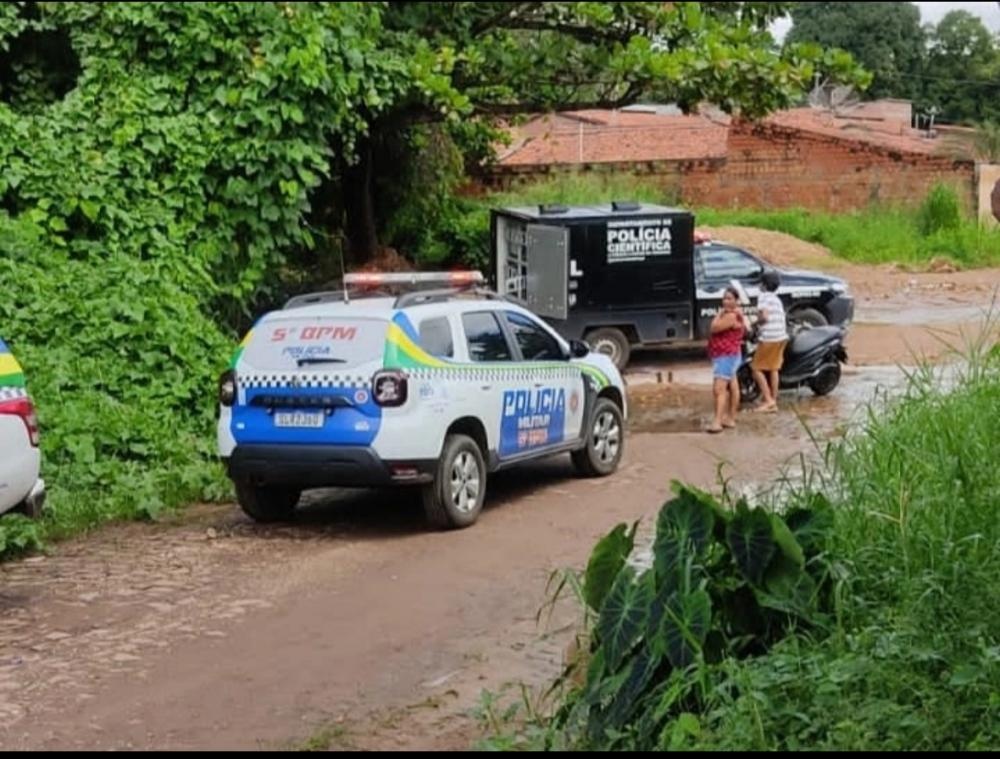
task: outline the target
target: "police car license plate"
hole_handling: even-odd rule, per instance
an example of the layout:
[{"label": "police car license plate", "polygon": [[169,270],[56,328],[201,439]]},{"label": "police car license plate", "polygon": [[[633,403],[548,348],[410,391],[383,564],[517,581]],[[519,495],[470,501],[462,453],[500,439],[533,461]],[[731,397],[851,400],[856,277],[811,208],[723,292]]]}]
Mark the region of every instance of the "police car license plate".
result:
[{"label": "police car license plate", "polygon": [[275,412],[274,419],[274,423],[276,427],[310,428],[322,428],[324,423],[324,411],[310,412],[294,411],[296,412]]}]

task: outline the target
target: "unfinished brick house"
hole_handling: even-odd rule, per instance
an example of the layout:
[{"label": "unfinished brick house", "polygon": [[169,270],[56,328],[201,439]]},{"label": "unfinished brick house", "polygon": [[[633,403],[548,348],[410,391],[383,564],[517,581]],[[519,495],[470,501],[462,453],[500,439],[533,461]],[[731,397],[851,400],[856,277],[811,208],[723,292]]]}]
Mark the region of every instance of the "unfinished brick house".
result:
[{"label": "unfinished brick house", "polygon": [[624,110],[567,112],[536,117],[512,132],[513,143],[500,154],[498,164],[484,173],[481,180],[491,187],[507,187],[519,181],[563,172],[624,172],[647,177],[684,205],[762,208],[800,207],[841,212],[863,208],[873,202],[917,204],[937,180],[953,185],[971,209],[977,206],[976,168],[973,160],[952,158],[940,131],[934,138],[911,127],[912,111],[907,101],[887,100],[859,104],[836,113],[807,107],[780,112],[758,123],[735,122],[714,109],[703,109],[702,114],[685,116],[668,107],[638,107]]}]

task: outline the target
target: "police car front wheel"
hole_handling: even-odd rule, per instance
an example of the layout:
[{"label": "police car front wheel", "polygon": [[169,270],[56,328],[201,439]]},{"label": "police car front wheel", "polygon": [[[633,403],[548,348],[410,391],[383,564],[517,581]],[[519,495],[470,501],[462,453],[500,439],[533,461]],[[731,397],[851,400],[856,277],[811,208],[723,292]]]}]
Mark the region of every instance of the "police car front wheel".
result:
[{"label": "police car front wheel", "polygon": [[595,406],[588,429],[586,446],[572,454],[572,461],[579,474],[589,477],[607,476],[613,473],[617,468],[624,450],[624,424],[621,409],[609,398],[600,398]]},{"label": "police car front wheel", "polygon": [[268,486],[256,486],[244,481],[236,481],[235,486],[238,501],[243,511],[254,520],[262,523],[283,521],[290,519],[301,496],[301,490],[290,487],[272,485]]},{"label": "police car front wheel", "polygon": [[434,482],[424,487],[423,500],[426,517],[433,526],[446,529],[468,527],[476,521],[482,509],[485,493],[487,473],[483,455],[476,442],[468,436],[455,434],[446,438],[443,451],[436,468]]}]

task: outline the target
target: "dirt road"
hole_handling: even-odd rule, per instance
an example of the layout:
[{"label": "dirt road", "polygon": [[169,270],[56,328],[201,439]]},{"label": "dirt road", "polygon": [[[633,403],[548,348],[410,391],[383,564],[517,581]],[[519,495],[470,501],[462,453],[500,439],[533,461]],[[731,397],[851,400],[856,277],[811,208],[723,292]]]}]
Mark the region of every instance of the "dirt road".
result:
[{"label": "dirt road", "polygon": [[966,283],[961,275],[911,275],[885,271],[881,291],[871,270],[848,275],[861,295],[851,350],[860,360],[829,399],[789,394],[778,417],[744,416],[737,431],[717,437],[699,432],[710,407],[703,366],[697,357],[645,356],[629,377],[634,414],[624,465],[616,476],[600,481],[574,480],[568,461],[561,458],[497,476],[491,481],[486,511],[477,526],[457,533],[426,532],[416,499],[404,493],[317,493],[289,527],[254,526],[233,506],[198,506],[163,524],[117,526],[59,545],[48,555],[0,566],[0,749],[215,749],[296,747],[463,748],[476,739],[480,726],[471,714],[484,689],[496,691],[508,682],[545,683],[556,674],[578,613],[571,602],[558,604],[548,626],[535,623],[551,572],[583,565],[594,542],[617,522],[651,518],[667,496],[671,478],[711,487],[721,462],[736,486],[768,480],[812,446],[800,418],[822,435],[836,434],[855,408],[879,386],[900,380],[891,364],[908,360],[903,335],[924,336],[927,324],[950,331],[976,323],[974,310],[986,299],[979,285],[1000,284],[995,270]]}]

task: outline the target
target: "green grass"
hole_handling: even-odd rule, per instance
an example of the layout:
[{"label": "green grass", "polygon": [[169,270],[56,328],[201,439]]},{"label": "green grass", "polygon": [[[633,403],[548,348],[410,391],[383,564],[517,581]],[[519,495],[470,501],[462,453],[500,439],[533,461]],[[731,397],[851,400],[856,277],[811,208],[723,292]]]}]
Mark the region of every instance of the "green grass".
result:
[{"label": "green grass", "polygon": [[697,213],[697,223],[708,226],[732,225],[753,227],[786,233],[800,239],[822,245],[839,257],[856,263],[873,264],[899,263],[919,267],[927,265],[936,258],[947,260],[963,268],[1000,266],[1000,231],[983,229],[975,222],[963,218],[957,227],[942,229],[925,236],[921,234],[919,212],[897,209],[871,209],[848,214],[831,214],[799,209],[771,211],[700,209]]},{"label": "green grass", "polygon": [[[872,407],[862,434],[829,449],[830,473],[815,486],[836,494],[837,513],[831,550],[843,567],[837,632],[822,641],[793,638],[762,659],[728,665],[724,682],[706,719],[701,747],[777,749],[879,749],[951,751],[1000,747],[1000,470],[997,465],[1000,448],[1000,352],[986,341],[973,348],[970,367],[952,390],[944,390],[927,369],[913,376],[904,397]],[[813,484],[795,495],[808,497]]]},{"label": "green grass", "polygon": [[[831,626],[788,636],[762,656],[698,664],[689,674],[698,696],[666,721],[656,743],[659,748],[726,750],[910,750],[949,751],[1000,749],[1000,409],[1000,344],[995,343],[1000,320],[992,316],[983,337],[968,343],[958,376],[935,375],[929,366],[913,372],[902,394],[873,401],[859,427],[846,438],[818,448],[823,460],[800,479],[783,481],[764,506],[802,506],[822,494],[836,509],[826,548],[835,570],[835,611]],[[602,748],[604,739],[538,728],[536,718],[493,726],[487,747]],[[628,731],[606,740],[631,747]]]},{"label": "green grass", "polygon": [[[951,191],[937,188],[930,193],[935,201],[923,200],[927,210],[875,207],[852,213],[834,214],[802,209],[776,210],[730,210],[695,207],[696,223],[705,226],[736,225],[772,230],[825,246],[836,256],[857,263],[877,264],[896,263],[921,268],[937,258],[947,260],[963,268],[1000,266],[1000,230],[983,229],[976,221],[963,216],[939,222],[932,216]],[[581,204],[626,200],[675,205],[678,200],[673,192],[657,186],[649,180],[623,175],[570,174],[487,196],[478,202],[479,224],[488,231],[488,216],[484,209],[500,206],[545,203]]]}]

